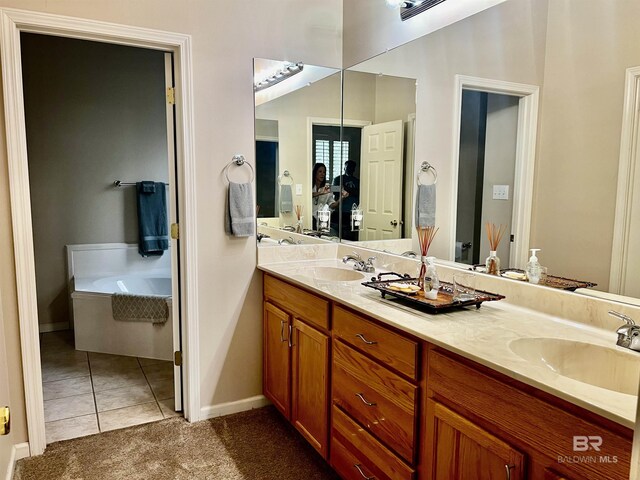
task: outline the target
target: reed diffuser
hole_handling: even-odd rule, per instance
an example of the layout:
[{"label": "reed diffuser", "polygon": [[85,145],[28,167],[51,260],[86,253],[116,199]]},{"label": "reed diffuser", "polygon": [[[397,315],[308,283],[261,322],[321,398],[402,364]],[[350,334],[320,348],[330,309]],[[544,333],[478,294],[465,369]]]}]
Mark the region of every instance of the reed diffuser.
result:
[{"label": "reed diffuser", "polygon": [[485,262],[486,269],[486,273],[494,275],[500,275],[500,260],[497,256],[497,249],[502,238],[507,229],[507,226],[501,224],[499,227],[492,223],[487,222],[485,225],[489,243],[490,245],[490,253]]},{"label": "reed diffuser", "polygon": [[297,220],[296,229],[296,233],[298,233],[303,234],[302,217],[303,206],[298,204],[296,205],[295,206],[295,213]]},{"label": "reed diffuser", "polygon": [[418,284],[422,290],[424,279],[427,267],[427,260],[426,260],[430,246],[438,230],[435,226],[430,225],[425,227],[416,227],[419,243],[421,255],[421,266],[418,278]]}]

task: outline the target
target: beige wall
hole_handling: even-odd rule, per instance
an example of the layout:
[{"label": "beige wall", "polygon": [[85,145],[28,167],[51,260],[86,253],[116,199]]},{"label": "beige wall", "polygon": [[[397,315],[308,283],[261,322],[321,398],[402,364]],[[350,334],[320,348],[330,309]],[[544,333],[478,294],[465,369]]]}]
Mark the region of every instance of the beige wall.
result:
[{"label": "beige wall", "polygon": [[148,180],[168,182],[164,52],[40,35],[27,34],[22,38],[23,70],[32,213],[39,321],[40,325],[67,322],[69,318],[65,244],[126,242],[138,243],[135,187],[113,188],[114,179],[129,182]]},{"label": "beige wall", "polygon": [[[272,0],[251,3],[251,9],[244,3],[219,0],[140,0],[133,2],[122,0],[62,0],[54,2],[43,0],[0,0],[0,6],[26,9],[190,34],[193,42],[193,73],[198,248],[199,318],[190,320],[199,322],[200,358],[200,402],[203,407],[247,398],[261,393],[261,276],[256,270],[256,247],[254,239],[236,239],[227,237],[223,230],[225,186],[223,169],[235,153],[242,153],[254,164],[252,57],[296,59],[307,63],[341,67],[341,29],[342,1]],[[20,357],[19,334],[6,154],[2,153],[0,172],[0,282],[14,416],[14,443],[27,440]],[[0,137],[0,152],[7,152],[3,133]],[[0,130],[4,132],[3,114],[0,118]]]},{"label": "beige wall", "polygon": [[457,0],[453,2],[445,2],[431,9],[427,13],[416,16],[406,21],[401,21],[398,8],[391,8],[387,6],[385,1],[374,2],[370,0],[346,0],[344,4],[344,32],[343,55],[345,67],[354,65],[380,53],[416,39],[497,4],[506,0]]},{"label": "beige wall", "polygon": [[640,30],[636,27],[640,14],[640,2],[633,0],[618,0],[614,2],[554,0],[549,3],[549,17],[547,39],[547,54],[541,106],[541,122],[536,171],[536,189],[532,227],[532,246],[542,248],[541,263],[552,266],[561,275],[598,282],[598,290],[608,290],[615,209],[625,74],[626,68],[640,66]]}]

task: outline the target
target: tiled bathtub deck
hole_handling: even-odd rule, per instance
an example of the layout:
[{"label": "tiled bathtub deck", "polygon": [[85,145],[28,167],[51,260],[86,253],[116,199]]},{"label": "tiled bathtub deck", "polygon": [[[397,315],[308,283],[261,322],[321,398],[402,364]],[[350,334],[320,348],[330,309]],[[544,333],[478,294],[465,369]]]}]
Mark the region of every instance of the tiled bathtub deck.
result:
[{"label": "tiled bathtub deck", "polygon": [[74,350],[72,330],[40,334],[46,437],[47,443],[63,440],[154,421],[178,415],[174,410],[173,366],[171,362],[78,351]]}]

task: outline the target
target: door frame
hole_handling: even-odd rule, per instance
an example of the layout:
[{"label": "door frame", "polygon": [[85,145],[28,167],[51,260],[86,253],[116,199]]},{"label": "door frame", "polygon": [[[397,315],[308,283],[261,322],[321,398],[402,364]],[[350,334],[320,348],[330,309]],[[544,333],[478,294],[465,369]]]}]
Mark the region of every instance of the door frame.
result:
[{"label": "door frame", "polygon": [[631,207],[634,194],[634,186],[633,179],[638,163],[637,152],[640,133],[640,114],[637,110],[640,106],[640,66],[628,68],[625,75],[625,86],[619,162],[614,227],[613,233],[609,287],[609,292],[619,294],[624,291],[625,283],[625,274],[627,267],[627,253],[630,247],[629,243],[631,215]]},{"label": "door frame", "polygon": [[510,230],[515,239],[510,250],[510,267],[522,268],[527,261],[530,238],[534,179],[539,97],[539,86],[516,83],[455,74],[453,139],[454,143],[452,159],[451,194],[450,202],[451,206],[449,258],[455,260],[455,252],[458,176],[459,171],[460,127],[463,89],[515,96],[519,97],[517,137],[516,146],[512,222]]},{"label": "door frame", "polygon": [[200,420],[200,406],[198,324],[198,290],[197,277],[195,167],[193,127],[192,68],[191,36],[187,35],[85,19],[14,9],[2,8],[0,13],[1,38],[1,53],[11,212],[12,222],[25,400],[29,446],[31,455],[42,454],[46,446],[36,293],[35,267],[29,185],[25,119],[22,83],[22,67],[20,49],[20,33],[25,32],[58,36],[152,49],[173,53],[174,60],[176,96],[176,155],[180,226],[181,236],[179,250],[181,268],[180,273],[183,364],[184,417],[190,421]]}]

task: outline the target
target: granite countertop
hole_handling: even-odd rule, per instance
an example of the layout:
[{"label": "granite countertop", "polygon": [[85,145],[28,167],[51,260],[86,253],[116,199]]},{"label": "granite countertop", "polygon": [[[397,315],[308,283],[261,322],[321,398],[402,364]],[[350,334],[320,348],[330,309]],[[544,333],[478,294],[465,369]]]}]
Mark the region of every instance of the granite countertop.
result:
[{"label": "granite countertop", "polygon": [[[510,377],[540,389],[630,428],[635,427],[637,396],[605,389],[559,375],[546,366],[525,360],[510,349],[510,342],[525,338],[550,338],[580,342],[616,349],[633,361],[637,354],[615,346],[616,332],[567,320],[511,304],[504,300],[483,303],[479,310],[474,307],[447,311],[435,315],[419,311],[382,298],[379,292],[360,284],[376,274],[365,274],[364,279],[349,281],[322,281],[313,277],[313,267],[352,268],[333,258],[318,260],[297,260],[293,262],[279,262],[260,264],[258,269],[324,296],[433,344],[493,369]],[[638,379],[629,378],[630,386]]]}]

